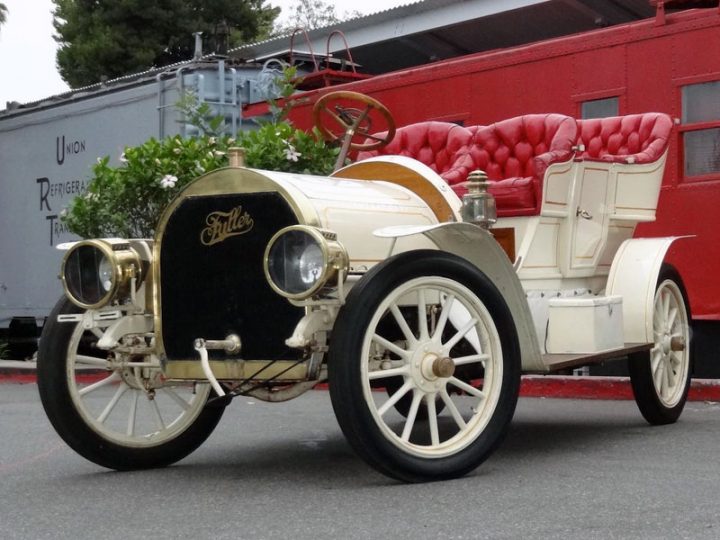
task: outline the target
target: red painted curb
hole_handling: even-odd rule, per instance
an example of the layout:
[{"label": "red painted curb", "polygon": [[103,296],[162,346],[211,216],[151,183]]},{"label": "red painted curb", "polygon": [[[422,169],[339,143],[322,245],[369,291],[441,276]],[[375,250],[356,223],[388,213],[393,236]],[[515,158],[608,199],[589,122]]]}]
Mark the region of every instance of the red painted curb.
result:
[{"label": "red painted curb", "polygon": [[[520,397],[538,397],[564,399],[632,400],[633,396],[628,377],[609,377],[595,376],[591,377],[530,375],[522,378],[520,393]],[[720,402],[720,380],[712,379],[697,379],[692,381],[688,397],[688,401],[707,401]],[[31,384],[36,382],[35,373],[24,370],[8,370],[0,374],[0,383]],[[84,382],[91,382],[98,379],[98,374],[88,374],[83,376]],[[321,390],[327,390],[327,383],[321,383],[314,388]]]}]

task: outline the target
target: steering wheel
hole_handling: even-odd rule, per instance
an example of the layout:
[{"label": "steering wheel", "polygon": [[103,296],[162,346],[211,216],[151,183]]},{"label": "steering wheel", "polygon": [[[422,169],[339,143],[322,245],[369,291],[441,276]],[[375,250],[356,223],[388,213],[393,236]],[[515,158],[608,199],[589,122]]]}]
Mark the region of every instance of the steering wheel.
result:
[{"label": "steering wheel", "polygon": [[[395,134],[395,123],[389,110],[380,102],[366,95],[350,91],[335,91],[324,95],[315,104],[313,108],[313,122],[325,140],[334,142],[341,141],[346,154],[349,149],[363,151],[380,148],[387,145],[393,138]],[[373,128],[373,120],[383,119],[388,129],[383,137],[371,135],[371,131],[382,131]],[[363,141],[369,138],[373,142],[352,142],[358,139]],[[375,110],[379,114],[373,114]]]}]

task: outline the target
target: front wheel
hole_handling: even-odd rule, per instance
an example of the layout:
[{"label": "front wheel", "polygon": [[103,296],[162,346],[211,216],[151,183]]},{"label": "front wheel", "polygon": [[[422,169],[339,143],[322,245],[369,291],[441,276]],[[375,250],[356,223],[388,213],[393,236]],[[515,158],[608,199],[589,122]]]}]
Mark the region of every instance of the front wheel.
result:
[{"label": "front wheel", "polygon": [[[351,291],[334,327],[328,361],[330,394],[334,410],[341,428],[352,447],[368,464],[392,478],[412,482],[446,479],[462,476],[480,465],[502,441],[514,412],[518,396],[520,376],[520,359],[518,341],[512,317],[499,291],[488,278],[466,260],[440,251],[416,251],[398,255],[374,267]],[[402,401],[409,404],[407,410],[396,410]]]},{"label": "front wheel", "polygon": [[207,439],[221,418],[225,407],[218,405],[205,405],[211,391],[209,384],[177,383],[164,380],[159,367],[124,367],[108,360],[107,352],[92,348],[104,329],[99,327],[84,329],[82,323],[58,322],[57,315],[82,312],[79,308],[63,297],[52,311],[43,330],[39,346],[37,374],[39,392],[44,409],[55,430],[68,445],[85,458],[99,465],[116,470],[131,470],[166,466],[185,457]]},{"label": "front wheel", "polygon": [[636,402],[643,416],[650,424],[659,425],[674,423],[679,417],[685,405],[690,385],[691,372],[690,333],[687,297],[680,276],[674,268],[668,265],[663,265],[658,279],[653,308],[653,327],[654,343],[650,353],[638,353],[630,356],[628,365],[631,384]]}]

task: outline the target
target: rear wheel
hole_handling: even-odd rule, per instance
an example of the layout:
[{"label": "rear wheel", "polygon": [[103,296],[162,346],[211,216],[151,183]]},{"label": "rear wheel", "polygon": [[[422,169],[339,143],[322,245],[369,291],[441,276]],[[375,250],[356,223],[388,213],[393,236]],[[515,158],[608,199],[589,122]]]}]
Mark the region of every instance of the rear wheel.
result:
[{"label": "rear wheel", "polygon": [[[59,314],[81,313],[80,309],[63,297],[50,315],[42,333],[38,354],[38,386],[42,404],[53,426],[66,443],[86,459],[110,469],[127,470],[166,466],[187,456],[207,439],[221,418],[225,407],[218,405],[206,406],[211,390],[209,384],[177,383],[164,380],[158,363],[157,367],[123,367],[108,360],[106,352],[92,348],[104,328],[96,327],[85,329],[81,323],[56,321]],[[149,357],[140,357],[145,364]]]},{"label": "rear wheel", "polygon": [[[490,280],[464,259],[437,251],[417,251],[398,255],[378,265],[353,288],[335,324],[329,354],[329,385],[334,411],[345,436],[359,455],[372,466],[389,477],[412,482],[444,479],[462,476],[482,463],[502,441],[514,412],[518,395],[520,372],[520,356],[512,317],[500,293]],[[373,390],[384,381],[397,381],[402,380],[399,389],[395,383],[386,386],[387,392]],[[395,410],[404,399],[410,406],[400,414]],[[403,340],[392,340],[399,331]]]},{"label": "rear wheel", "polygon": [[668,265],[663,265],[657,285],[653,309],[653,325],[654,345],[649,353],[637,353],[629,358],[629,373],[635,400],[643,416],[650,424],[659,425],[673,423],[678,419],[685,405],[690,385],[691,369],[689,312],[686,294],[680,277],[676,270]]}]

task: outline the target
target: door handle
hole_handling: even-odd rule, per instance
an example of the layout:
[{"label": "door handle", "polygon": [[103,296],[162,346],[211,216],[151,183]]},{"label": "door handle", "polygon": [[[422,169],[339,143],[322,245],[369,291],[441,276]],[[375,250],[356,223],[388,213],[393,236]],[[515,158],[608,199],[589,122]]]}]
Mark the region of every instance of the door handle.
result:
[{"label": "door handle", "polygon": [[576,212],[576,216],[578,216],[584,219],[588,220],[592,220],[593,218],[592,214],[586,210],[582,210],[578,207]]}]

